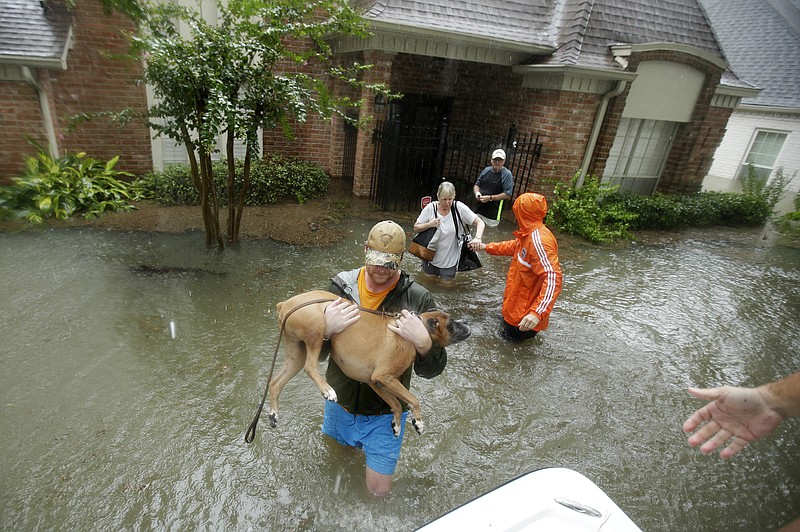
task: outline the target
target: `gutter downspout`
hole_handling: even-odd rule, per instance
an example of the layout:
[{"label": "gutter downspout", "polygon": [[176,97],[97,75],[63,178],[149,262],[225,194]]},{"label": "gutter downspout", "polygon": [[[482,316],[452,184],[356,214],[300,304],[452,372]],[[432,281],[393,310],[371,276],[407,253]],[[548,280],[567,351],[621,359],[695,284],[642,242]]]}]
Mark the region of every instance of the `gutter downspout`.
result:
[{"label": "gutter downspout", "polygon": [[584,185],[585,178],[597,140],[599,137],[600,131],[607,109],[610,100],[618,96],[625,90],[627,82],[623,80],[619,80],[615,88],[604,94],[600,102],[587,147],[585,152],[578,179],[575,188],[580,188]]},{"label": "gutter downspout", "polygon": [[58,159],[58,150],[57,139],[52,118],[52,113],[47,93],[34,77],[30,67],[26,66],[22,66],[22,72],[25,79],[30,85],[34,87],[38,94],[40,107],[42,113],[46,134],[48,141],[48,149],[50,156],[54,159]]}]

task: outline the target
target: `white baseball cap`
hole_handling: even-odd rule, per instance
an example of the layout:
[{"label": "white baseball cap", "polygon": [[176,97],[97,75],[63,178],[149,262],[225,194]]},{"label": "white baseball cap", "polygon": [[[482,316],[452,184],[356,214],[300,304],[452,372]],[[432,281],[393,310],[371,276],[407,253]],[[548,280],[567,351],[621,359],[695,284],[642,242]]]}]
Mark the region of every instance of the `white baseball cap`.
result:
[{"label": "white baseball cap", "polygon": [[499,158],[505,160],[506,158],[506,153],[501,149],[496,149],[492,154],[492,159]]}]

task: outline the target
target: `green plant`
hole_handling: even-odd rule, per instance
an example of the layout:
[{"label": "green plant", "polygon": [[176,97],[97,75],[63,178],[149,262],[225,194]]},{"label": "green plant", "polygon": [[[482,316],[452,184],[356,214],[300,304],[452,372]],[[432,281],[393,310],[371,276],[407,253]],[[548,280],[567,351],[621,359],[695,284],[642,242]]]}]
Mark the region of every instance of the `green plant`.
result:
[{"label": "green plant", "polygon": [[719,225],[738,226],[756,226],[765,222],[769,217],[771,210],[764,197],[739,193],[705,192],[683,195],[667,195],[656,193],[649,195],[616,192],[607,196],[604,202],[616,205],[628,212],[636,215],[629,227],[634,230],[654,229],[661,230],[671,230],[689,227],[703,227]]},{"label": "green plant", "polygon": [[132,186],[139,194],[141,198],[155,200],[168,205],[197,205],[199,201],[197,190],[192,180],[188,166],[184,164],[169,164],[161,171],[154,171],[147,174],[134,181]]},{"label": "green plant", "polygon": [[794,199],[794,211],[785,214],[776,221],[777,230],[782,234],[800,237],[800,194],[797,194]]},{"label": "green plant", "polygon": [[13,185],[0,188],[0,218],[26,220],[31,223],[42,223],[46,218],[66,219],[77,214],[87,218],[95,217],[108,210],[129,210],[134,207],[127,201],[137,199],[136,193],[130,189],[129,184],[118,178],[132,174],[113,170],[120,157],[115,157],[105,163],[86,157],[85,153],[67,154],[57,159],[40,150],[38,156],[27,158],[25,176],[12,179]]},{"label": "green plant", "polygon": [[313,163],[286,158],[278,155],[273,155],[262,160],[261,164],[264,168],[270,188],[274,189],[278,197],[294,197],[301,204],[310,199],[322,196],[327,190],[329,183],[329,177],[322,169]]},{"label": "green plant", "polygon": [[750,163],[746,174],[741,175],[740,180],[742,187],[743,193],[754,196],[761,197],[765,200],[771,211],[780,200],[784,193],[787,187],[797,175],[797,171],[790,177],[785,177],[783,166],[776,169],[774,177],[770,179],[758,175],[753,164]]},{"label": "green plant", "polygon": [[[329,176],[318,166],[310,162],[291,159],[278,155],[272,155],[262,159],[255,161],[251,168],[250,184],[245,199],[245,205],[258,205],[273,204],[284,198],[293,198],[301,204],[308,200],[324,195],[329,185]],[[153,172],[137,180],[134,185],[144,198],[151,199],[170,205],[196,205],[199,201],[199,195],[193,183],[189,166],[176,164],[166,167],[162,172]],[[220,195],[220,204],[225,206],[228,195],[228,166],[226,160],[219,160],[212,163],[213,181]],[[242,178],[244,162],[240,160],[235,160],[234,169],[237,177]],[[234,181],[234,195],[238,197],[243,181],[238,179]]]},{"label": "green plant", "polygon": [[611,242],[621,239],[631,238],[631,234],[628,230],[630,223],[635,220],[636,214],[626,211],[621,205],[604,201],[608,196],[616,191],[618,187],[602,185],[597,176],[587,176],[582,187],[576,188],[579,172],[567,183],[559,182],[555,184],[554,191],[555,199],[550,206],[546,222],[566,233],[580,236],[593,243]]}]

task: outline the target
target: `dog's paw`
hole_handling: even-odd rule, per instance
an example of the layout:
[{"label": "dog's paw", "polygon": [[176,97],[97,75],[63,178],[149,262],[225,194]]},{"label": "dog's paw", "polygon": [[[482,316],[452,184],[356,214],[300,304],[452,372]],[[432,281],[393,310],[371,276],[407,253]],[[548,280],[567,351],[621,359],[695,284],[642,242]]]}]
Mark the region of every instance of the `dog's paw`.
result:
[{"label": "dog's paw", "polygon": [[327,392],[323,393],[323,397],[327,400],[333,401],[334,402],[338,402],[338,398],[336,393],[334,389],[332,388],[328,388]]},{"label": "dog's paw", "polygon": [[395,438],[400,436],[401,428],[393,419],[391,425],[391,426],[393,430]]},{"label": "dog's paw", "polygon": [[276,413],[270,413],[268,417],[269,417],[269,421],[272,428],[275,428],[277,425],[278,417]]},{"label": "dog's paw", "polygon": [[417,433],[421,435],[423,433],[424,429],[424,424],[422,420],[419,420],[412,418],[412,425],[415,429]]}]

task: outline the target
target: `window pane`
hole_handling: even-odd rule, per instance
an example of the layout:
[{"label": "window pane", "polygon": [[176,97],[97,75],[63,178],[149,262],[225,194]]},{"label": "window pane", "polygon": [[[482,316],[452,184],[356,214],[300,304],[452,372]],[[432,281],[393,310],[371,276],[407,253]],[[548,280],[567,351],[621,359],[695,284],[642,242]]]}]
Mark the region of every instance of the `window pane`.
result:
[{"label": "window pane", "polygon": [[786,133],[759,131],[757,134],[747,158],[746,162],[755,164],[761,166],[772,167],[780,152],[786,138]]},{"label": "window pane", "polygon": [[162,150],[163,156],[163,164],[178,163],[188,163],[188,158],[186,148],[182,145],[169,138],[161,137]]},{"label": "window pane", "polygon": [[670,147],[677,124],[672,122],[623,118],[608,158],[602,181],[621,184],[621,189],[647,193],[654,189]]},{"label": "window pane", "polygon": [[767,179],[772,172],[774,165],[787,137],[786,133],[770,131],[757,131],[755,138],[744,162],[737,173],[738,177],[747,176],[749,164],[754,164],[757,176]]}]

